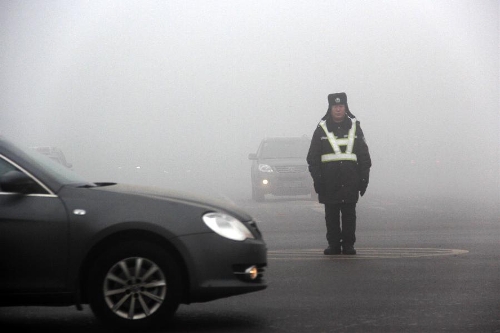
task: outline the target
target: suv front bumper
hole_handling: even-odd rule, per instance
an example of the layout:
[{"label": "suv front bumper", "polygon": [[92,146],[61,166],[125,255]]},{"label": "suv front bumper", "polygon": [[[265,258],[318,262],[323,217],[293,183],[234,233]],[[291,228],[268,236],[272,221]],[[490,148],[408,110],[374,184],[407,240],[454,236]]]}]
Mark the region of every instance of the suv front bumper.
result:
[{"label": "suv front bumper", "polygon": [[312,181],[308,173],[292,174],[282,174],[275,172],[277,173],[261,173],[255,182],[254,186],[260,191],[265,194],[286,195],[306,195],[314,192]]}]

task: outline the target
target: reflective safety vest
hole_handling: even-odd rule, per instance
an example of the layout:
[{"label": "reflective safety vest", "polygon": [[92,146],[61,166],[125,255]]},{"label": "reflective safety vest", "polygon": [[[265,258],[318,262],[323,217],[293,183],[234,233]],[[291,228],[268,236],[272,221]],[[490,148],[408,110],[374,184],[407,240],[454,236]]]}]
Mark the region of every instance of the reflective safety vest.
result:
[{"label": "reflective safety vest", "polygon": [[[328,131],[325,120],[322,120],[319,124],[323,129],[333,149],[334,153],[324,154],[320,157],[322,162],[340,161],[346,160],[351,161],[357,161],[357,156],[352,152],[354,144],[356,129],[356,119],[353,117],[352,122],[351,130],[350,128],[347,139],[343,138],[335,138],[334,134]],[[348,146],[343,154],[339,146]]]}]

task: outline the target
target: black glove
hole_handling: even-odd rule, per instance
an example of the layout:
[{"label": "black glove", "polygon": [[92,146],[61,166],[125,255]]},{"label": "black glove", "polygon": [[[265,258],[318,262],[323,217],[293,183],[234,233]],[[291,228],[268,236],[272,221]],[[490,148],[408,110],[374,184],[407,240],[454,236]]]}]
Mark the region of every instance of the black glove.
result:
[{"label": "black glove", "polygon": [[368,181],[364,179],[363,178],[360,182],[359,189],[360,194],[362,197],[365,193],[368,185]]}]

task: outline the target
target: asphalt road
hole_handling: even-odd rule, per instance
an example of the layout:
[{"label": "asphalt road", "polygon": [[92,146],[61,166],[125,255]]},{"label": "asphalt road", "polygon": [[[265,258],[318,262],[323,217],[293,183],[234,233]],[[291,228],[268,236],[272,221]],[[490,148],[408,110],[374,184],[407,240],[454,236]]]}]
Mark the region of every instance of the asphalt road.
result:
[{"label": "asphalt road", "polygon": [[[200,304],[182,305],[167,332],[500,332],[500,222],[497,208],[470,203],[422,198],[388,198],[367,195],[358,203],[357,256],[325,256],[321,253],[326,245],[323,206],[303,197],[293,199],[273,198],[263,203],[255,203],[245,198],[235,202],[256,217],[269,248],[269,264],[265,275],[270,287],[263,291]],[[105,332],[86,306],[80,313],[73,307],[53,308],[25,307],[19,308],[0,308],[0,332],[20,331],[37,332],[44,330],[55,332]]]}]

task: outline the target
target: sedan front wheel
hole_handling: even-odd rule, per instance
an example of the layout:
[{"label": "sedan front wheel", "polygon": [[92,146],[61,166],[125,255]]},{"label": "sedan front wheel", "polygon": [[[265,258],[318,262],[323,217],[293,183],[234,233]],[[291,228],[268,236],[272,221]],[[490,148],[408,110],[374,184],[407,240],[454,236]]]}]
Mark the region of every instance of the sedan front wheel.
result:
[{"label": "sedan front wheel", "polygon": [[129,329],[142,329],[160,324],[173,315],[178,308],[182,287],[179,269],[175,261],[165,250],[156,245],[143,242],[127,242],[107,251],[97,259],[90,273],[89,282],[89,303],[96,316],[111,327],[125,327]]}]

